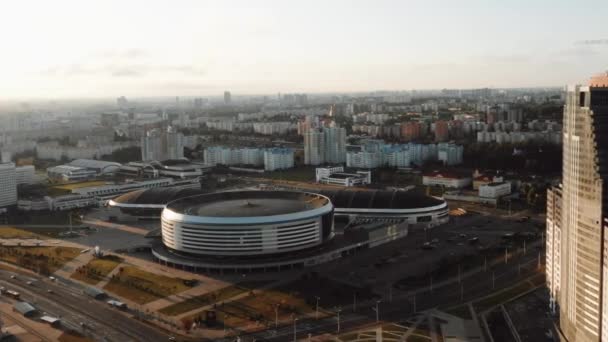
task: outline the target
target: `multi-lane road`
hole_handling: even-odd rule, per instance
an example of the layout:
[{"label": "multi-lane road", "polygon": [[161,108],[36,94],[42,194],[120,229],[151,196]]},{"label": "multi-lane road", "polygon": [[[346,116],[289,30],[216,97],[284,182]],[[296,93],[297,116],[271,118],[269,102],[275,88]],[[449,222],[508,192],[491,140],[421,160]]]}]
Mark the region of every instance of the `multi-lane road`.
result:
[{"label": "multi-lane road", "polygon": [[[167,341],[170,336],[163,332],[135,319],[127,312],[123,312],[108,306],[105,301],[95,300],[83,293],[79,289],[63,284],[59,280],[53,281],[46,278],[30,275],[17,274],[0,269],[0,286],[19,292],[22,300],[31,303],[40,311],[52,316],[59,317],[65,327],[75,329],[81,332],[97,341],[115,341],[119,342],[128,341]],[[11,276],[15,276],[14,280]]]}]

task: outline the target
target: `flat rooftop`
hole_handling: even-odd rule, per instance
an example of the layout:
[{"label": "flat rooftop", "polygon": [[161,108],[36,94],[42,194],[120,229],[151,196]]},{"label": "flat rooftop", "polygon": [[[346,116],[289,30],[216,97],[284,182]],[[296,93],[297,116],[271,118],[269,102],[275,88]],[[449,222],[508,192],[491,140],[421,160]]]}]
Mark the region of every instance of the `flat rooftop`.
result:
[{"label": "flat rooftop", "polygon": [[211,217],[254,217],[282,215],[306,211],[318,208],[330,203],[328,199],[320,195],[307,193],[280,191],[276,192],[260,191],[237,191],[233,192],[224,192],[193,196],[180,199],[168,204],[167,208],[180,213],[188,215]]}]

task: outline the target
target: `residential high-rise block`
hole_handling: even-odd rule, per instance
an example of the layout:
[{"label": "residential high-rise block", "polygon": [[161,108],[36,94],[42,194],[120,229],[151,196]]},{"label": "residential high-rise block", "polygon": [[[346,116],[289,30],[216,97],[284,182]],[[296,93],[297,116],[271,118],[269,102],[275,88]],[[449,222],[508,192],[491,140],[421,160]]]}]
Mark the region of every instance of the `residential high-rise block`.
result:
[{"label": "residential high-rise block", "polygon": [[231,103],[231,93],[229,91],[225,91],[224,94],[224,103],[227,105]]},{"label": "residential high-rise block", "polygon": [[0,163],[0,209],[15,205],[17,204],[17,189],[16,168],[14,163]]},{"label": "residential high-rise block", "polygon": [[303,134],[304,138],[305,164],[308,165],[320,165],[325,163],[334,164],[343,164],[346,160],[346,131],[344,128],[336,127],[324,127],[320,129],[310,129]]},{"label": "residential high-rise block", "polygon": [[304,151],[305,159],[304,164],[309,165],[320,165],[325,163],[325,139],[324,135],[322,131],[318,129],[310,129],[304,133]]},{"label": "residential high-rise block", "polygon": [[151,161],[153,160],[162,161],[169,159],[179,159],[184,157],[184,139],[183,134],[178,132],[173,127],[169,127],[166,129],[154,129],[146,132],[145,136],[141,137],[141,143],[142,161]]},{"label": "residential high-rise block", "polygon": [[569,342],[586,341],[608,341],[608,235],[606,231],[608,227],[608,73],[592,78],[588,86],[574,86],[568,87],[563,122],[563,166],[561,187],[549,191],[547,207],[547,266],[547,284],[550,290],[552,309],[559,311],[561,333]]},{"label": "residential high-rise block", "polygon": [[449,140],[449,127],[448,122],[440,120],[435,122],[435,141],[440,142],[445,142]]}]

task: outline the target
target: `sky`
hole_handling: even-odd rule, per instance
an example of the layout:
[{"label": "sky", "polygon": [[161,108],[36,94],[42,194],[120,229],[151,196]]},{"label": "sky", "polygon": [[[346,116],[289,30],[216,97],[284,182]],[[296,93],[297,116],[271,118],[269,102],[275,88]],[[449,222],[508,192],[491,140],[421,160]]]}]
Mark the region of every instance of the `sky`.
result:
[{"label": "sky", "polygon": [[456,88],[561,86],[584,81],[594,74],[608,70],[608,0],[459,0],[323,0],[302,0],[144,1],[129,0],[115,1],[20,0],[0,2],[0,99],[169,96],[199,96],[219,95],[229,89],[234,95],[303,92],[307,93]]}]

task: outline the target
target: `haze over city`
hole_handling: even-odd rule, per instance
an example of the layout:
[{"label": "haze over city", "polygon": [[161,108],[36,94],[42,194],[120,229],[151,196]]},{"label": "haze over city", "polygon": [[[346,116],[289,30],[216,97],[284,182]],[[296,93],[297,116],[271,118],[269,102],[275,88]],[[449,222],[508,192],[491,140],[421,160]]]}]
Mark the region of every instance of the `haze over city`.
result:
[{"label": "haze over city", "polygon": [[238,94],[273,94],[279,92],[339,92],[455,88],[561,87],[565,84],[584,80],[585,76],[608,68],[608,27],[605,23],[606,1],[430,1],[226,1],[62,1],[5,1],[0,9],[0,36],[3,52],[0,62],[0,92],[5,99],[136,96],[213,95],[229,88]]},{"label": "haze over city", "polygon": [[0,6],[0,342],[370,342],[608,342],[608,1],[353,0],[113,1],[9,1]]}]

